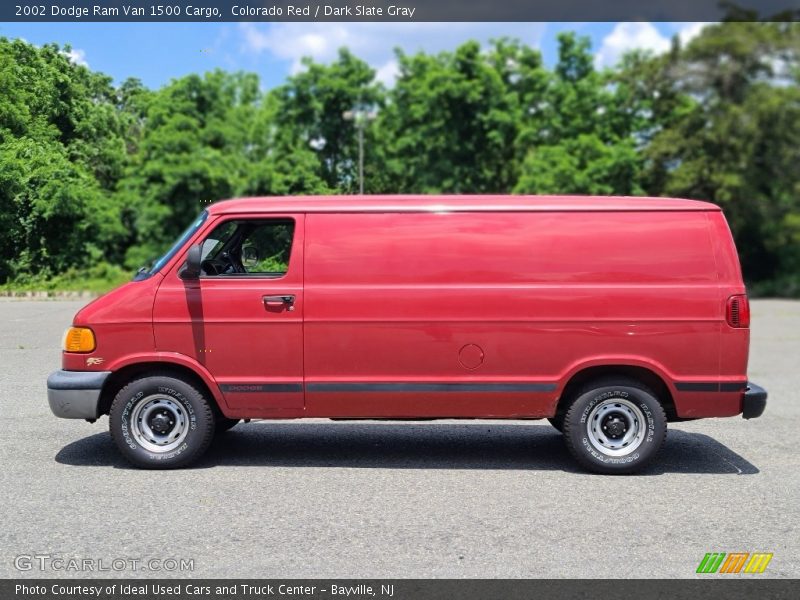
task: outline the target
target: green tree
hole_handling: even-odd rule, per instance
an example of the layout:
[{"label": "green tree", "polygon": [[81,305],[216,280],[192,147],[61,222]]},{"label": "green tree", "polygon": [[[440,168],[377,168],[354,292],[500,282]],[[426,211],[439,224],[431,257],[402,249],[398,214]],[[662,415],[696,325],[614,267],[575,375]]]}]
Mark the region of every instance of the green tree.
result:
[{"label": "green tree", "polygon": [[[344,113],[358,107],[377,109],[382,105],[384,96],[381,86],[374,81],[374,70],[347,50],[341,48],[337,59],[329,65],[322,65],[307,58],[303,60],[304,70],[290,78],[286,84],[277,88],[272,93],[275,101],[273,117],[283,130],[277,136],[285,148],[290,147],[297,151],[289,164],[310,166],[307,149],[311,149],[319,160],[318,173],[327,188],[347,192],[357,190],[357,169],[358,153],[355,123],[342,117]],[[312,190],[317,190],[317,183],[312,183]]]},{"label": "green tree", "polygon": [[[379,125],[383,142],[386,176],[383,186],[394,192],[442,192],[483,193],[508,191],[516,178],[514,144],[518,132],[519,96],[526,85],[515,78],[527,68],[535,70],[540,66],[539,55],[506,41],[486,57],[477,42],[467,42],[452,53],[444,52],[434,56],[423,54],[407,55],[397,51],[400,72]],[[516,57],[521,59],[519,66],[511,63]]]},{"label": "green tree", "polygon": [[120,221],[120,206],[115,203],[112,192],[123,171],[126,159],[123,137],[125,124],[115,107],[116,97],[110,78],[72,63],[67,57],[68,47],[63,50],[52,44],[39,48],[20,40],[12,41],[0,38],[0,156],[0,225],[3,231],[0,243],[0,281],[50,276],[72,267],[82,267],[99,260],[113,260],[118,257],[124,233]]},{"label": "green tree", "polygon": [[236,192],[243,195],[278,195],[325,194],[333,191],[322,178],[320,159],[316,152],[306,143],[297,143],[295,127],[287,126],[283,118],[281,100],[274,94],[266,94],[255,116],[255,120],[249,142],[244,150],[250,163],[242,185]]},{"label": "green tree", "polygon": [[640,109],[627,87],[613,81],[610,73],[600,73],[594,69],[589,39],[562,32],[559,36],[559,58],[548,84],[530,109],[534,115],[521,134],[521,140],[528,150],[523,162],[519,179],[513,190],[517,193],[589,194],[641,194],[639,183],[640,158],[636,146],[636,114]]},{"label": "green tree", "polygon": [[794,224],[800,212],[800,172],[797,168],[800,149],[800,89],[798,85],[798,56],[800,52],[800,29],[796,23],[730,23],[708,26],[687,48],[677,48],[678,58],[661,66],[674,88],[691,99],[677,117],[655,135],[644,152],[649,164],[645,177],[652,193],[710,200],[723,207],[735,236],[746,278],[753,282],[782,279],[797,292],[800,288],[800,256]]},{"label": "green tree", "polygon": [[126,221],[136,237],[128,249],[125,263],[130,267],[146,263],[162,252],[194,216],[208,203],[233,196],[308,193],[319,193],[327,190],[319,174],[319,162],[311,149],[295,144],[279,102],[274,96],[261,94],[257,75],[216,71],[201,76],[192,75],[178,79],[156,92],[146,93],[134,82],[127,82],[121,92],[122,106],[137,117],[133,156],[124,179],[119,184],[118,196],[127,208]]},{"label": "green tree", "polygon": [[262,92],[255,74],[217,71],[180,78],[152,91],[133,78],[114,88],[109,77],[70,62],[67,47],[0,40],[0,283],[38,281],[104,264],[138,266],[160,253],[206,203],[230,196],[339,193],[357,190],[357,137],[354,123],[343,118],[343,112],[359,107],[377,111],[378,118],[366,127],[365,187],[368,192],[559,193],[668,195],[709,200],[723,206],[737,242],[746,279],[762,292],[800,295],[800,51],[800,25],[789,22],[726,22],[707,27],[686,48],[676,39],[667,53],[630,52],[612,69],[596,70],[588,40],[569,33],[559,36],[559,59],[551,70],[544,66],[539,52],[513,39],[496,40],[484,49],[475,41],[436,55],[397,53],[400,77],[386,90],[368,65],[344,48],[330,65],[304,60],[304,69],[270,92]]}]

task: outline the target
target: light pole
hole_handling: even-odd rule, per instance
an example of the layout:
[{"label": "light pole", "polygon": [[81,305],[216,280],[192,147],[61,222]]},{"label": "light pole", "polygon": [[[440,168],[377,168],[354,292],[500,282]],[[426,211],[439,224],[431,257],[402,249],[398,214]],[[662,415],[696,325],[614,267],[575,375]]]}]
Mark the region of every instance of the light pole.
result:
[{"label": "light pole", "polygon": [[363,139],[364,135],[364,130],[367,123],[375,119],[378,113],[374,112],[362,107],[357,107],[353,109],[343,112],[342,116],[346,120],[350,120],[354,121],[358,136],[359,168],[359,172],[358,176],[359,182],[359,194],[363,196],[363,171],[364,143]]}]

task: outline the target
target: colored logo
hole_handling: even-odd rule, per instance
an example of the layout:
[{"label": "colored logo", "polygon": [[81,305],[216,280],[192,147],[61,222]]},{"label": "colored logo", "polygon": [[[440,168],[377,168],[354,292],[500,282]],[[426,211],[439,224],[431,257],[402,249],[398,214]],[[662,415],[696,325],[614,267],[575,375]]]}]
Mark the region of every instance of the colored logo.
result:
[{"label": "colored logo", "polygon": [[104,359],[99,357],[91,357],[86,359],[86,365],[88,366],[92,366],[102,364],[104,361]]},{"label": "colored logo", "polygon": [[696,572],[705,574],[718,573],[730,574],[739,573],[764,573],[773,556],[773,553],[707,553],[702,560],[697,568]]}]

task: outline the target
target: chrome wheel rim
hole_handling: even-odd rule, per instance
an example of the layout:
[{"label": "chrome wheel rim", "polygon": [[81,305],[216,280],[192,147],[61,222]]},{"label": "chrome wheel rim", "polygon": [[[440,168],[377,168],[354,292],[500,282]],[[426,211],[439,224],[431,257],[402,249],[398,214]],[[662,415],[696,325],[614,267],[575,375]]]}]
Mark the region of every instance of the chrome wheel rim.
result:
[{"label": "chrome wheel rim", "polygon": [[165,453],[173,450],[182,444],[189,430],[189,421],[187,412],[181,404],[171,397],[161,394],[156,394],[144,398],[136,404],[132,411],[130,420],[131,432],[136,442],[146,450],[156,453]]},{"label": "chrome wheel rim", "polygon": [[644,439],[646,430],[646,422],[642,410],[635,404],[627,399],[617,398],[611,398],[603,401],[593,408],[586,422],[587,437],[591,445],[597,450],[607,456],[621,457],[632,453],[639,447]]}]

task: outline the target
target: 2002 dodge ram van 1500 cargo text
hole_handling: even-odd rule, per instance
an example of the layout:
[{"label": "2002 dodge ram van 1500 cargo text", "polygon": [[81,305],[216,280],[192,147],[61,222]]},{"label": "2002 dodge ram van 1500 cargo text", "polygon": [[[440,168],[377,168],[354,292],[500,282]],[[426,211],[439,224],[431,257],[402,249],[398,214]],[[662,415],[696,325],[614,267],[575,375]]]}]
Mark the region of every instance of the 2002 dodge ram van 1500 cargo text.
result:
[{"label": "2002 dodge ram van 1500 cargo text", "polygon": [[248,418],[418,419],[422,418],[547,419],[561,432],[570,451],[582,466],[601,473],[630,473],[648,464],[663,443],[668,421],[731,416],[760,417],[766,405],[767,392],[747,381],[749,306],[732,237],[720,208],[705,202],[662,198],[479,196],[338,196],[236,199],[210,205],[154,266],[79,311],[64,337],[63,368],[48,377],[48,402],[56,416],[92,420],[108,413],[111,433],[121,452],[135,465],[155,468],[184,467],[202,455],[215,435]]}]

